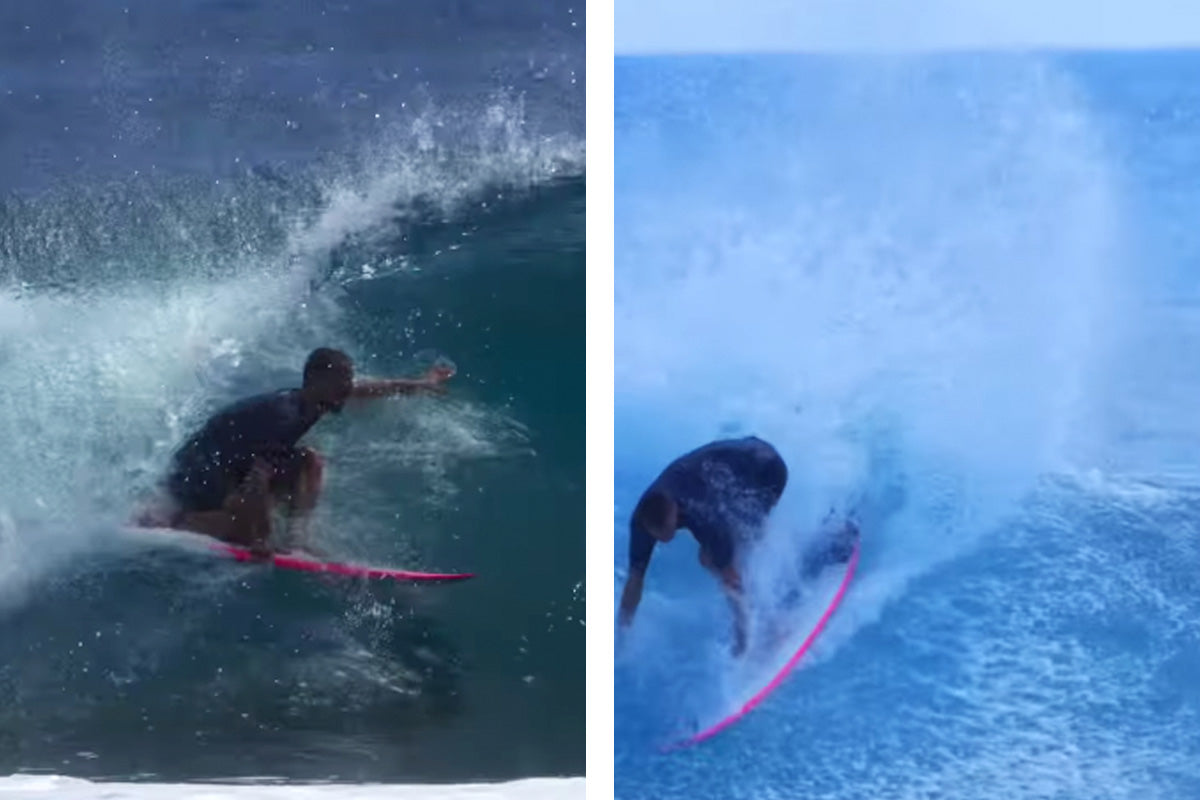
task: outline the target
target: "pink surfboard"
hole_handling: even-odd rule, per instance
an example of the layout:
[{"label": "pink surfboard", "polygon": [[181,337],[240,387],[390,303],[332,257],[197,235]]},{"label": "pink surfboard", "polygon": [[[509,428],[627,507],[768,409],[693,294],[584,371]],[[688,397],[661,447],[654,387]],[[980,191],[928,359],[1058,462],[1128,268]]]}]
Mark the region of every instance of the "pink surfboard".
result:
[{"label": "pink surfboard", "polygon": [[845,571],[831,599],[816,622],[794,652],[762,688],[758,690],[736,710],[688,738],[663,747],[665,753],[693,746],[711,738],[732,725],[755,709],[773,692],[781,685],[810,650],[840,605],[855,574],[859,559],[860,543],[856,540],[853,552],[845,567]]},{"label": "pink surfboard", "polygon": [[124,534],[152,544],[163,543],[201,549],[234,559],[240,562],[270,565],[285,569],[355,578],[382,579],[403,582],[451,582],[465,580],[474,577],[474,573],[439,573],[405,570],[335,562],[326,562],[300,552],[276,553],[266,557],[255,556],[249,549],[220,542],[199,534],[171,529],[142,527],[124,529]]},{"label": "pink surfboard", "polygon": [[213,550],[242,562],[268,563],[278,568],[351,577],[419,582],[448,582],[464,580],[474,577],[474,573],[432,573],[332,562],[324,562],[299,553],[275,553],[263,558],[255,555],[248,549],[223,543],[214,543],[210,545]]}]

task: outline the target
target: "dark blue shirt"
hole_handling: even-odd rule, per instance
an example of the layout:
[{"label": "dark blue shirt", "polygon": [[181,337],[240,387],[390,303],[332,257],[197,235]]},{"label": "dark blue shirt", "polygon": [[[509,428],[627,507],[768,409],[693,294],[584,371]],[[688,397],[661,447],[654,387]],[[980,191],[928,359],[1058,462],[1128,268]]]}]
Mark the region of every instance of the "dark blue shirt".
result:
[{"label": "dark blue shirt", "polygon": [[[717,570],[732,565],[735,549],[744,535],[761,525],[766,515],[778,500],[787,482],[787,467],[773,446],[756,437],[715,441],[683,455],[668,465],[642,496],[659,489],[677,503],[679,527],[690,531],[702,547],[708,551]],[[631,568],[644,570],[648,565],[656,540],[632,521],[628,561]]]},{"label": "dark blue shirt", "polygon": [[255,396],[230,405],[217,413],[176,452],[174,459],[175,476],[195,476],[199,473],[218,474],[237,482],[247,474],[256,455],[260,456],[282,449],[290,450],[321,416],[317,409],[305,411],[298,388]]}]

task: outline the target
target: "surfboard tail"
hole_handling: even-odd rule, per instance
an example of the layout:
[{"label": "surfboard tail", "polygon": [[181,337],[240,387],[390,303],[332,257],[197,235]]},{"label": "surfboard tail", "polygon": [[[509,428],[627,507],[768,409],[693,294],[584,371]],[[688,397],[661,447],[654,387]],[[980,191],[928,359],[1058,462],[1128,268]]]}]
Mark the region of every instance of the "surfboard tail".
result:
[{"label": "surfboard tail", "polygon": [[855,576],[861,551],[860,538],[856,528],[854,532],[852,549],[846,562],[846,569],[832,597],[807,635],[785,663],[770,679],[736,710],[713,724],[688,737],[662,746],[660,752],[669,753],[695,746],[714,737],[747,715],[765,701],[767,697],[782,685],[790,674],[810,651],[844,600],[851,582]]}]

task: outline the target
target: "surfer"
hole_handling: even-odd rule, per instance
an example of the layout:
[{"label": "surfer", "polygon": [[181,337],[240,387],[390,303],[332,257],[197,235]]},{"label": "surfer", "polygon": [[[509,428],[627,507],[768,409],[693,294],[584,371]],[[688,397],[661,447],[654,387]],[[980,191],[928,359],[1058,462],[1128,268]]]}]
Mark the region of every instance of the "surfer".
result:
[{"label": "surfer", "polygon": [[772,445],[756,437],[711,442],[674,460],[643,493],[630,520],[629,573],[620,604],[619,624],[623,627],[630,625],[642,595],[645,574],[656,542],[671,542],[677,530],[688,529],[700,545],[699,562],[719,579],[730,602],[734,619],[734,655],[741,655],[746,645],[747,613],[739,564],[748,548],[763,534],[763,523],[782,495],[788,479],[787,465]]},{"label": "surfer", "polygon": [[297,443],[325,413],[340,413],[348,400],[444,391],[442,384],[455,373],[452,366],[436,365],[416,379],[355,380],[352,360],[344,352],[324,347],[312,352],[304,365],[302,386],[248,398],[219,411],[175,452],[163,487],[167,508],[141,515],[138,524],[187,530],[246,547],[263,556],[271,553],[272,512],[276,504],[284,505],[291,527],[303,520],[316,504],[322,487],[323,459],[315,450]]}]

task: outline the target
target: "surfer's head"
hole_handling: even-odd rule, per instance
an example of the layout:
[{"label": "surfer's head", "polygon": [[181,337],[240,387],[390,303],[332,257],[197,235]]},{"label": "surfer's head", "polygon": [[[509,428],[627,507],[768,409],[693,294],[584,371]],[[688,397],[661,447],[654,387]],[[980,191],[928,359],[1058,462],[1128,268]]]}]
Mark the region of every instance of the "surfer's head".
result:
[{"label": "surfer's head", "polygon": [[339,414],[352,391],[354,384],[353,362],[344,352],[329,348],[320,348],[312,352],[305,363],[303,385],[304,391],[322,412],[330,411]]},{"label": "surfer's head", "polygon": [[678,507],[675,501],[665,492],[659,489],[654,489],[649,491],[642,497],[634,511],[632,522],[659,542],[668,542],[672,540],[678,527]]}]

